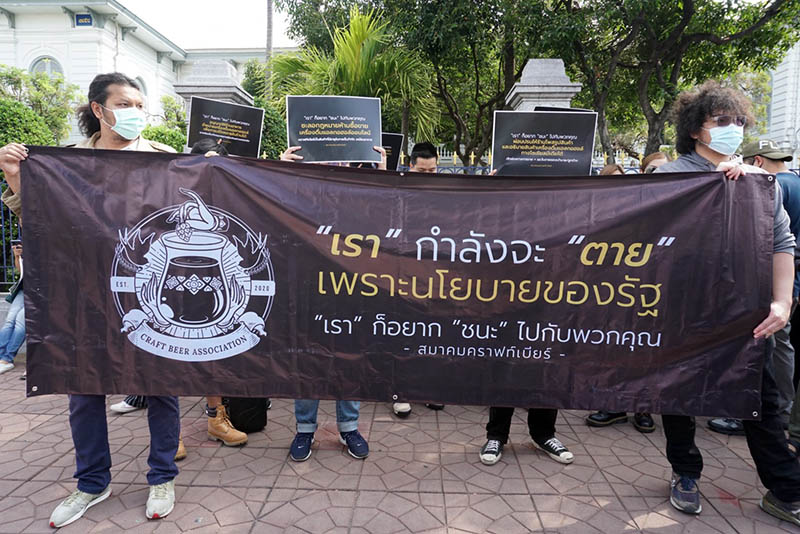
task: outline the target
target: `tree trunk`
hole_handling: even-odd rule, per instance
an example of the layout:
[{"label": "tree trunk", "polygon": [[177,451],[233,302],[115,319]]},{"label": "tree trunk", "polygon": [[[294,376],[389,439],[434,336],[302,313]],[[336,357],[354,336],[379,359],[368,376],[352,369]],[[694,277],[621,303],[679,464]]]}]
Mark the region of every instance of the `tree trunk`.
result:
[{"label": "tree trunk", "polygon": [[273,52],[272,48],[273,40],[273,0],[267,0],[267,33],[265,75],[265,92],[264,97],[268,102],[272,100],[272,74],[271,63]]},{"label": "tree trunk", "polygon": [[410,105],[408,101],[404,100],[402,108],[401,123],[401,132],[404,136],[401,148],[401,153],[405,155],[407,160],[409,154],[408,153],[408,137],[409,133],[410,111]]},{"label": "tree trunk", "polygon": [[646,147],[644,153],[644,157],[658,151],[663,143],[663,135],[666,119],[666,113],[662,112],[655,115],[652,120],[648,120],[648,131]]},{"label": "tree trunk", "polygon": [[608,129],[607,120],[605,116],[605,109],[598,109],[598,132],[600,139],[603,152],[608,155],[608,164],[616,163],[613,146]]}]

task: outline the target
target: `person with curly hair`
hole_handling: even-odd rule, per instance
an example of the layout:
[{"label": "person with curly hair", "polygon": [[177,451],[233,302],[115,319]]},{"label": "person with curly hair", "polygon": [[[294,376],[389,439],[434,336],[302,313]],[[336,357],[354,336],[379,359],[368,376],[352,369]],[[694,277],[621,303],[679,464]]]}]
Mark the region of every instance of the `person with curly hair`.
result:
[{"label": "person with curly hair", "polygon": [[[792,302],[795,239],[790,230],[789,218],[783,206],[781,189],[776,186],[773,220],[773,272],[772,301],[769,314],[752,332],[756,339],[765,339],[765,363],[762,375],[761,398],[761,421],[743,421],[747,443],[761,481],[768,491],[759,505],[767,513],[800,526],[800,464],[788,448],[778,406],[778,389],[772,358],[774,346],[773,335],[785,326],[789,318]],[[699,172],[724,171],[728,179],[736,179],[744,173],[764,173],[757,167],[739,164],[734,157],[742,142],[744,127],[754,123],[750,103],[740,91],[708,81],[693,90],[682,93],[675,104],[673,120],[676,126],[676,148],[680,156],[674,161],[661,166],[654,172]],[[681,415],[661,415],[666,439],[666,453],[673,470],[670,501],[675,508],[685,513],[698,514],[702,509],[697,481],[700,477],[703,466],[702,456],[695,443],[695,422],[692,417]]]}]

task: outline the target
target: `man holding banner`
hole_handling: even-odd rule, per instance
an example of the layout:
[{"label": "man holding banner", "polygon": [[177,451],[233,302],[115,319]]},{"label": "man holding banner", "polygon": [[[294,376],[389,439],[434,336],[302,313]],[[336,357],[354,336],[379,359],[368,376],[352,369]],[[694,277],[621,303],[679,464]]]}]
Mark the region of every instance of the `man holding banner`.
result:
[{"label": "man holding banner", "polygon": [[[762,482],[769,490],[759,503],[762,509],[773,516],[800,526],[800,465],[788,449],[778,406],[778,391],[772,359],[774,344],[773,335],[786,325],[791,310],[794,273],[794,257],[795,241],[789,229],[789,219],[783,207],[780,187],[775,187],[773,257],[772,302],[769,314],[752,332],[756,339],[765,339],[766,359],[762,376],[760,421],[743,421],[749,449]],[[681,94],[676,102],[675,113],[678,159],[659,167],[656,173],[724,170],[729,178],[736,179],[745,172],[754,173],[763,172],[755,167],[737,165],[732,159],[742,142],[744,126],[753,121],[750,103],[740,92],[709,81],[695,89]],[[667,442],[667,457],[673,469],[670,502],[677,510],[697,515],[702,510],[697,483],[703,467],[702,456],[694,441],[695,427],[694,419],[689,416],[664,414],[662,418]]]},{"label": "man holding banner", "polygon": [[[75,476],[78,480],[77,489],[56,507],[49,520],[50,527],[59,528],[78,520],[88,508],[108,498],[111,493],[111,457],[108,440],[105,395],[74,395],[69,398],[70,423],[77,464]],[[175,152],[171,147],[144,139],[140,135],[146,124],[143,96],[135,81],[121,73],[98,74],[90,84],[87,104],[78,109],[80,128],[87,137],[77,148],[96,148],[110,150],[133,150],[151,152]],[[148,401],[148,420],[151,437],[148,462],[150,469],[147,475],[150,491],[146,506],[147,519],[163,518],[173,510],[175,498],[173,478],[179,473],[174,460],[178,448],[180,429],[180,416],[178,398],[173,396],[149,396]],[[0,168],[4,173],[9,186],[1,199],[21,219],[20,162],[27,158],[27,149],[22,145],[13,143],[0,149]]]}]

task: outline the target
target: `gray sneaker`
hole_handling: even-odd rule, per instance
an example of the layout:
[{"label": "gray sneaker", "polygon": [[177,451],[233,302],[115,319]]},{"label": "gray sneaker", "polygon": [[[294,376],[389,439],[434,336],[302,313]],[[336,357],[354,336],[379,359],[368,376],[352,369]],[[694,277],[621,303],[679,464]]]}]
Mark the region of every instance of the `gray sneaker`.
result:
[{"label": "gray sneaker", "polygon": [[103,492],[96,494],[92,494],[76,490],[59,504],[51,514],[49,522],[50,527],[55,528],[60,528],[70,524],[82,517],[88,508],[105,500],[111,495],[111,489],[109,485]]},{"label": "gray sneaker", "polygon": [[670,503],[678,510],[688,514],[699,514],[702,510],[699,488],[695,479],[673,473],[670,485]]},{"label": "gray sneaker", "polygon": [[800,503],[796,502],[786,502],[781,500],[774,496],[771,491],[768,491],[761,500],[760,505],[762,510],[771,515],[780,519],[794,524],[800,527]]},{"label": "gray sneaker", "polygon": [[175,501],[174,480],[156,485],[151,485],[149,491],[149,495],[146,506],[146,517],[149,519],[159,519],[165,517],[173,510]]}]

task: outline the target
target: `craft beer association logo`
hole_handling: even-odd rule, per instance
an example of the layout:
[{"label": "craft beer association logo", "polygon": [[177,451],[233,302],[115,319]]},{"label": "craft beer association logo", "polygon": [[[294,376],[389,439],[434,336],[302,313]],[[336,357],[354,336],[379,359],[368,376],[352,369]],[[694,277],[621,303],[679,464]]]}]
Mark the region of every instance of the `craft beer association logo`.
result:
[{"label": "craft beer association logo", "polygon": [[161,209],[146,217],[131,229],[120,230],[112,267],[111,287],[121,320],[121,330],[136,347],[158,356],[185,361],[207,361],[231,357],[251,349],[266,335],[265,322],[271,308],[275,290],[274,274],[267,245],[267,236],[255,233],[234,215],[205,203],[197,193],[186,189],[179,189],[188,199],[182,204]]}]

